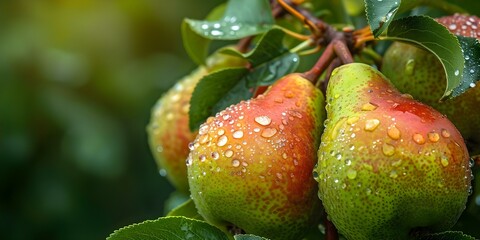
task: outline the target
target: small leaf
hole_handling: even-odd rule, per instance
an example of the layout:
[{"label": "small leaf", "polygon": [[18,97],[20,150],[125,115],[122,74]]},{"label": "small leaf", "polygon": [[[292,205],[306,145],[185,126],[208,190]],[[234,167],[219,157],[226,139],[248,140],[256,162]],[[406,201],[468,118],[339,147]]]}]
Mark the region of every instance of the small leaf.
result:
[{"label": "small leaf", "polygon": [[117,230],[108,237],[107,240],[149,240],[168,239],[174,240],[176,239],[181,240],[185,239],[196,240],[212,239],[213,240],[228,240],[228,238],[221,230],[202,221],[180,217],[164,217],[156,220],[148,220],[138,224],[134,224]]},{"label": "small leaf", "polygon": [[401,0],[365,0],[366,7],[366,16],[373,33],[375,37],[378,37],[389,25],[392,21],[400,6]]},{"label": "small leaf", "polygon": [[166,215],[169,216],[182,216],[187,217],[193,219],[203,220],[203,218],[198,212],[192,199],[190,199],[188,200],[177,207],[175,208]]},{"label": "small leaf", "polygon": [[446,73],[447,79],[446,89],[442,97],[443,98],[452,94],[453,90],[459,86],[461,82],[464,65],[464,59],[458,39],[443,26],[432,18],[425,16],[412,16],[392,21],[388,30],[387,35],[384,39],[398,40],[411,42],[419,45],[436,55],[442,64]]},{"label": "small leaf", "polygon": [[248,71],[246,68],[229,68],[220,70],[213,73],[202,78],[195,88],[190,101],[189,126],[191,130],[197,129],[205,120],[207,118],[215,113],[212,114],[215,104],[216,104],[223,99],[225,93],[234,90],[237,84]]},{"label": "small leaf", "polygon": [[466,235],[459,231],[446,231],[448,232],[437,233],[419,237],[415,238],[417,240],[475,240],[475,238],[470,236]]},{"label": "small leaf", "polygon": [[236,240],[269,240],[269,239],[262,237],[257,236],[250,234],[241,234],[239,235],[235,235],[234,238]]},{"label": "small leaf", "polygon": [[452,97],[455,97],[460,95],[469,89],[476,86],[476,82],[480,80],[480,42],[476,38],[472,38],[460,36],[457,37],[463,50],[464,57],[465,61],[465,67],[463,71],[463,77],[461,81],[460,85],[453,90]]}]

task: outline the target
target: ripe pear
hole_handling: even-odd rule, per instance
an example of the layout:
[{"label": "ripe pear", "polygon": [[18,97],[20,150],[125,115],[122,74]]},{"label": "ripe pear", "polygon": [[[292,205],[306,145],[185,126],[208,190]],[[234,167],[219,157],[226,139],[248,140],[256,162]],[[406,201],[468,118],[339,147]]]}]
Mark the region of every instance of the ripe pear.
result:
[{"label": "ripe pear", "polygon": [[356,63],[341,66],[334,70],[327,88],[327,119],[318,154],[319,158],[314,174],[319,186],[319,196],[330,219],[342,234],[349,240],[360,239],[408,239],[409,234],[447,230],[454,225],[464,209],[470,189],[471,172],[469,164],[469,157],[463,138],[453,124],[444,116],[432,108],[412,99],[410,95],[401,94],[380,72],[368,65]]},{"label": "ripe pear", "polygon": [[[469,141],[474,145],[480,145],[480,111],[476,111],[480,103],[480,87],[472,84],[472,88],[468,89],[464,94],[452,99],[440,103],[439,100],[443,94],[446,84],[446,79],[444,70],[442,65],[434,54],[415,46],[399,42],[394,42],[384,55],[382,67],[382,71],[401,92],[409,93],[420,101],[426,103],[447,116],[456,126],[462,134],[465,139]],[[469,16],[456,14],[451,16],[443,17],[436,20],[447,27],[453,34],[476,38],[480,40],[480,18],[473,16]],[[466,61],[473,61],[467,58]]]},{"label": "ripe pear", "polygon": [[300,74],[290,74],[280,79],[263,94],[253,99],[233,105],[211,117],[200,127],[199,134],[191,146],[191,151],[187,161],[187,165],[191,196],[199,212],[208,222],[225,230],[233,230],[254,234],[272,239],[299,239],[305,234],[307,229],[318,220],[321,212],[321,204],[317,196],[318,187],[311,174],[317,158],[316,152],[318,148],[325,115],[323,94],[309,81]]},{"label": "ripe pear", "polygon": [[185,193],[189,191],[185,161],[189,153],[188,144],[195,139],[197,132],[191,132],[189,128],[189,110],[192,93],[197,83],[207,74],[225,67],[232,66],[240,66],[245,64],[245,60],[224,54],[217,53],[209,57],[205,66],[200,66],[189,74],[180,80],[156,102],[152,110],[150,122],[147,127],[150,148],[162,175],[166,175],[167,178],[178,191]]}]

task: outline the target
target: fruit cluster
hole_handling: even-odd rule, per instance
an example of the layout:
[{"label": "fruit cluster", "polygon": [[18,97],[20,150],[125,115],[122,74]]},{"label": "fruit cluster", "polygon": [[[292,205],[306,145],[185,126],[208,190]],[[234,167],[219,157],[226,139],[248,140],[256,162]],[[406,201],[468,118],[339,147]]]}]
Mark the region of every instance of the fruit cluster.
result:
[{"label": "fruit cluster", "polygon": [[[480,104],[480,87],[474,87],[452,101],[436,102],[441,96],[429,92],[441,93],[445,79],[442,65],[433,54],[411,45],[396,42],[387,51],[380,71],[367,64],[343,62],[331,72],[325,94],[314,85],[317,79],[306,73],[291,73],[279,79],[263,93],[249,100],[235,104],[208,118],[199,128],[198,132],[190,132],[188,125],[190,100],[195,86],[204,75],[226,66],[245,66],[245,60],[216,53],[205,67],[200,67],[182,80],[159,100],[153,111],[148,130],[152,151],[160,168],[165,170],[168,178],[177,189],[190,194],[200,215],[208,222],[227,232],[254,234],[272,239],[300,239],[327,214],[328,218],[346,239],[408,239],[411,235],[448,230],[455,224],[465,207],[471,188],[472,173],[469,152],[464,140],[472,144],[480,143],[480,111],[469,112]],[[456,34],[479,38],[479,18],[472,16],[455,15],[437,20]],[[468,111],[470,118],[464,117]]]}]

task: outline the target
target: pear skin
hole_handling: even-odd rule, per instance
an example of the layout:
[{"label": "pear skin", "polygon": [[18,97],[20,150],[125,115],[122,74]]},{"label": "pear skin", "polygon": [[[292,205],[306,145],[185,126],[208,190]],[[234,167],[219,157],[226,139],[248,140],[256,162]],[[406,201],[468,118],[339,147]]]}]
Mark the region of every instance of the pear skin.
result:
[{"label": "pear skin", "polygon": [[319,184],[319,196],[330,219],[342,234],[349,240],[362,239],[409,239],[410,234],[422,232],[434,232],[446,230],[453,226],[464,209],[471,186],[471,172],[469,164],[469,156],[463,138],[455,127],[445,116],[428,106],[412,99],[410,95],[401,93],[377,70],[365,64],[355,63],[342,66],[334,70],[327,88],[327,118],[321,144],[318,152],[319,160],[314,175]]},{"label": "pear skin", "polygon": [[[415,46],[399,42],[394,42],[385,53],[382,66],[382,71],[401,92],[408,93],[420,101],[434,108],[448,117],[456,126],[462,134],[463,137],[477,147],[480,146],[480,111],[476,111],[480,103],[480,88],[478,84],[474,85],[463,94],[453,99],[449,99],[443,102],[439,101],[443,94],[446,84],[446,79],[444,70],[442,65],[435,55],[425,50]],[[469,16],[456,14],[454,15],[440,18],[436,20],[449,29],[453,34],[476,38],[480,40],[480,19],[475,16]],[[465,61],[471,61],[469,58]]]},{"label": "pear skin", "polygon": [[233,105],[210,118],[200,127],[199,134],[193,143],[187,164],[191,196],[200,214],[210,223],[224,229],[240,229],[244,232],[254,234],[272,239],[300,239],[317,220],[321,214],[321,205],[317,195],[318,187],[311,174],[317,158],[316,152],[318,148],[325,115],[323,94],[300,74],[290,74],[279,80],[264,93],[253,99]]},{"label": "pear skin", "polygon": [[245,60],[235,57],[217,53],[208,58],[206,66],[200,66],[189,74],[180,80],[156,102],[152,110],[150,122],[147,127],[147,131],[149,139],[149,144],[153,155],[162,175],[165,175],[169,181],[177,190],[184,193],[188,193],[189,191],[185,161],[189,153],[188,144],[194,140],[199,131],[191,132],[189,128],[189,114],[190,100],[196,84],[206,75],[219,69],[231,66],[240,66],[246,64]]}]

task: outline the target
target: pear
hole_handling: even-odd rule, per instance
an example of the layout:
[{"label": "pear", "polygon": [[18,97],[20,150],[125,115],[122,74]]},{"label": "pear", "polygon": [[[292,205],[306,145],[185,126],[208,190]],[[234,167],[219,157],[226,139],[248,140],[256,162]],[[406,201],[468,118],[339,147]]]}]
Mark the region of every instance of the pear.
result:
[{"label": "pear", "polygon": [[353,63],[334,69],[327,88],[327,119],[318,154],[319,158],[314,174],[319,186],[319,196],[330,219],[342,234],[349,240],[360,239],[408,239],[410,234],[443,231],[453,226],[464,209],[471,186],[471,172],[469,164],[469,157],[463,138],[453,124],[444,116],[432,108],[412,99],[410,95],[401,93],[379,72],[367,64]]},{"label": "pear", "polygon": [[317,220],[321,214],[321,204],[317,196],[318,187],[313,178],[312,173],[317,157],[316,152],[319,142],[325,116],[323,94],[301,74],[294,73],[281,78],[264,93],[255,98],[229,107],[210,118],[200,127],[198,136],[192,144],[187,164],[191,196],[199,212],[208,222],[230,232],[244,232],[274,239],[300,239]]},{"label": "pear", "polygon": [[[401,92],[409,93],[417,99],[433,107],[437,110],[446,115],[456,126],[462,134],[463,137],[474,145],[480,146],[480,111],[474,111],[480,104],[480,87],[472,84],[472,88],[468,89],[465,93],[453,99],[447,100],[443,102],[438,102],[445,90],[446,82],[444,70],[442,65],[435,55],[425,50],[409,44],[398,42],[394,42],[384,55],[382,67],[382,71]],[[456,14],[454,15],[440,18],[436,20],[442,24],[455,34],[480,39],[480,18],[473,16],[469,16]],[[469,58],[465,61],[471,61]]]},{"label": "pear", "polygon": [[240,66],[245,64],[245,60],[225,54],[216,53],[209,57],[205,66],[200,66],[189,74],[180,80],[156,102],[152,110],[150,122],[147,127],[147,131],[149,139],[149,144],[153,155],[160,170],[160,174],[166,176],[167,178],[178,191],[185,193],[189,191],[185,161],[189,153],[188,144],[195,139],[197,132],[191,132],[189,128],[189,110],[192,93],[197,83],[206,75],[212,72],[228,66]]}]

